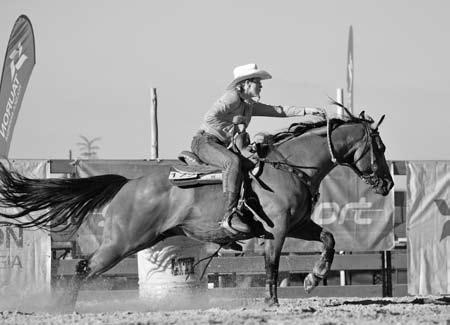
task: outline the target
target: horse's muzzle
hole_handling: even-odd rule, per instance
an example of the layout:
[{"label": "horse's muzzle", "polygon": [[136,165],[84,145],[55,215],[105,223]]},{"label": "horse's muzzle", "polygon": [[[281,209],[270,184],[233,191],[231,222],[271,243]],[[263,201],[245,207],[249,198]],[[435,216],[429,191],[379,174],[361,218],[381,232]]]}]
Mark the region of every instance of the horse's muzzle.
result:
[{"label": "horse's muzzle", "polygon": [[388,179],[381,179],[381,180],[375,190],[376,193],[385,196],[387,196],[393,187],[394,185],[394,181],[390,178]]}]

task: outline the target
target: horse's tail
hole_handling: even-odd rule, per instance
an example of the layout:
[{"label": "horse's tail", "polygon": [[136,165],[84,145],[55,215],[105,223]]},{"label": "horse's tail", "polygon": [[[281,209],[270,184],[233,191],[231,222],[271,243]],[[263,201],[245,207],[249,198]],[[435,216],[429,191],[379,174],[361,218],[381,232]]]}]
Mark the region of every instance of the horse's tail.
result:
[{"label": "horse's tail", "polygon": [[[73,231],[79,228],[88,213],[103,206],[109,202],[128,181],[125,177],[118,175],[104,175],[85,178],[61,179],[30,179],[14,171],[7,170],[4,165],[0,162],[0,208],[19,208],[19,212],[8,213],[0,210],[0,216],[14,221],[1,223],[12,224],[22,228],[38,227],[54,231],[60,231],[75,227]],[[28,214],[41,210],[41,213],[32,216]]]}]

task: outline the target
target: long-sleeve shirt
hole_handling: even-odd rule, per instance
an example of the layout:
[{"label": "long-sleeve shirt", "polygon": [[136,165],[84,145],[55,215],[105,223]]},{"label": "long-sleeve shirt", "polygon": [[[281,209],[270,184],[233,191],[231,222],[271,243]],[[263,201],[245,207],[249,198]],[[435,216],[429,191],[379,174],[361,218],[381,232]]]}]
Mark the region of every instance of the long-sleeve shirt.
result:
[{"label": "long-sleeve shirt", "polygon": [[214,135],[225,144],[228,145],[231,139],[232,134],[230,132],[233,127],[233,118],[236,116],[241,115],[245,117],[246,126],[248,125],[253,115],[254,116],[283,117],[289,117],[305,115],[305,107],[287,106],[278,105],[276,106],[269,105],[258,102],[250,103],[246,102],[240,97],[238,92],[234,89],[228,91],[214,103],[210,110],[205,114],[201,129],[210,134]]}]

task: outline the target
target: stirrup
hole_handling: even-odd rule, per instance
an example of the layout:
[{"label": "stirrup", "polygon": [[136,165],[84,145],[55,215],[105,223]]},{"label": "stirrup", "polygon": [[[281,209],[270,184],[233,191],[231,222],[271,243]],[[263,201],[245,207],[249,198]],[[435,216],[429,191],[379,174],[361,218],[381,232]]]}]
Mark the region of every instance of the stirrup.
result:
[{"label": "stirrup", "polygon": [[236,235],[244,233],[249,233],[252,231],[240,231],[232,227],[231,222],[232,217],[235,213],[239,215],[239,217],[243,216],[243,214],[235,208],[230,212],[228,213],[227,214],[224,218],[220,223],[220,226],[232,233],[234,235]]},{"label": "stirrup", "polygon": [[239,244],[236,242],[231,242],[223,246],[224,249],[231,249],[237,251],[243,251],[243,247]]}]

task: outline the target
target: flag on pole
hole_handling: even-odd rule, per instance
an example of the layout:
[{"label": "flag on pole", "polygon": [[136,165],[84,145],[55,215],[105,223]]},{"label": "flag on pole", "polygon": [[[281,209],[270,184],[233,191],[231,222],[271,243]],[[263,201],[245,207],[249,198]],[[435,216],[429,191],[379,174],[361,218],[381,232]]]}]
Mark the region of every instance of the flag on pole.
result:
[{"label": "flag on pole", "polygon": [[348,107],[353,114],[353,89],[354,71],[353,50],[353,33],[352,26],[350,26],[349,33],[348,43],[347,64],[347,85],[348,103]]},{"label": "flag on pole", "polygon": [[5,57],[0,85],[0,155],[5,159],[8,155],[14,128],[25,91],[35,63],[35,43],[33,31],[31,23],[27,16],[21,15],[16,21],[10,36]]}]

